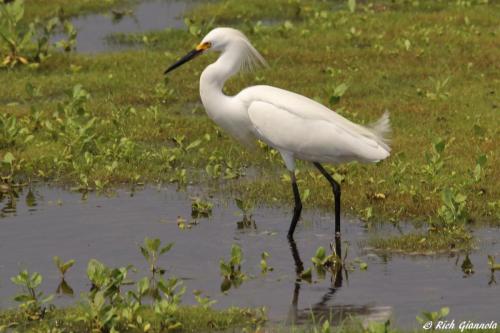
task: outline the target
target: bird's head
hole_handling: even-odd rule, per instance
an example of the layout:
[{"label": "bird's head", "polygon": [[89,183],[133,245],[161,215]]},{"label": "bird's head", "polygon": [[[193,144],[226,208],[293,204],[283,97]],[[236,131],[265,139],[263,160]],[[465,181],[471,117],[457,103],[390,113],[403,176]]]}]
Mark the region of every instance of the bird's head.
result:
[{"label": "bird's head", "polygon": [[168,68],[164,73],[166,74],[185,63],[191,60],[205,52],[209,51],[224,52],[230,48],[236,51],[239,55],[243,66],[250,68],[257,64],[266,64],[264,59],[252,45],[244,34],[238,30],[232,28],[222,27],[211,30],[196,47],[183,57]]}]

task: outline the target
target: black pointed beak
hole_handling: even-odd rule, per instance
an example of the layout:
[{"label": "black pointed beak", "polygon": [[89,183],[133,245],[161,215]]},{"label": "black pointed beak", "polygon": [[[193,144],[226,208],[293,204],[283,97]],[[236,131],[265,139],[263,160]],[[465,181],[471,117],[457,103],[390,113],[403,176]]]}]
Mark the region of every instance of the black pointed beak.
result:
[{"label": "black pointed beak", "polygon": [[194,49],[191,51],[179,60],[173,64],[167,69],[165,70],[164,74],[166,74],[192,59],[193,59],[202,53],[203,53],[204,50],[202,49]]}]

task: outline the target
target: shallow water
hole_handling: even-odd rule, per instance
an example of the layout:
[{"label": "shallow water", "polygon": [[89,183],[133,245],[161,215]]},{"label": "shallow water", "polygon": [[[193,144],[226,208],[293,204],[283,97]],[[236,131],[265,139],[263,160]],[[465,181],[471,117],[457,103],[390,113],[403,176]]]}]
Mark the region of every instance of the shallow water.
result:
[{"label": "shallow water", "polygon": [[[182,29],[186,28],[182,15],[186,10],[199,1],[163,0],[147,0],[141,1],[138,5],[128,8],[118,9],[125,14],[118,20],[113,17],[112,12],[92,14],[76,17],[71,20],[78,32],[77,39],[76,51],[82,53],[93,53],[113,51],[122,50],[125,46],[117,44],[111,44],[106,41],[106,37],[115,33],[138,33],[157,30],[163,30],[167,28]],[[58,35],[53,39],[56,41],[64,37],[63,35]],[[132,13],[128,13],[129,9]]]},{"label": "shallow water", "polygon": [[[349,243],[348,260],[359,258],[368,263],[367,271],[356,270],[332,282],[329,277],[319,281],[313,273],[315,283],[296,282],[295,263],[286,235],[291,213],[282,209],[260,208],[254,212],[257,229],[238,230],[237,223],[241,218],[237,215],[238,209],[231,203],[216,202],[212,216],[208,219],[200,219],[199,224],[188,230],[180,230],[176,223],[178,215],[190,220],[191,206],[190,196],[199,194],[196,189],[188,189],[188,194],[168,188],[147,188],[136,193],[120,190],[111,198],[92,194],[85,200],[78,194],[55,188],[41,186],[32,191],[24,190],[16,200],[4,195],[2,199],[2,214],[0,220],[0,307],[11,306],[16,287],[9,280],[22,268],[40,272],[44,277],[43,290],[54,294],[59,282],[58,273],[52,261],[52,256],[59,255],[63,260],[76,259],[77,264],[67,273],[67,281],[77,295],[91,287],[84,276],[88,259],[95,258],[111,266],[122,266],[132,264],[145,274],[147,269],[137,247],[145,237],[160,237],[163,243],[175,242],[173,249],[162,259],[161,265],[167,268],[167,276],[182,277],[189,291],[184,296],[185,303],[195,303],[191,291],[199,288],[218,301],[215,307],[239,306],[260,307],[265,306],[272,321],[281,322],[301,321],[310,316],[312,308],[316,316],[322,313],[337,319],[352,314],[359,314],[369,318],[385,318],[391,315],[399,327],[416,327],[415,316],[426,310],[436,310],[446,305],[451,308],[449,319],[497,321],[500,289],[491,279],[491,274],[487,265],[487,254],[500,256],[499,229],[482,229],[475,234],[481,239],[480,249],[470,255],[475,273],[466,277],[461,268],[465,255],[424,256],[378,255],[360,248],[359,242],[375,232],[394,233],[398,230],[390,226],[367,231],[361,222],[344,218],[342,222],[343,240]],[[330,215],[306,210],[296,230],[297,250],[305,266],[311,267],[310,259],[318,246],[328,247],[331,239],[332,224]],[[232,243],[241,245],[244,255],[243,272],[255,276],[236,289],[232,289],[225,295],[220,292],[219,259],[228,257]],[[267,263],[275,269],[266,275],[260,273],[260,254],[265,250],[271,255]],[[55,303],[70,303],[74,300],[68,296],[60,296]],[[143,275],[131,274],[135,279]]]}]

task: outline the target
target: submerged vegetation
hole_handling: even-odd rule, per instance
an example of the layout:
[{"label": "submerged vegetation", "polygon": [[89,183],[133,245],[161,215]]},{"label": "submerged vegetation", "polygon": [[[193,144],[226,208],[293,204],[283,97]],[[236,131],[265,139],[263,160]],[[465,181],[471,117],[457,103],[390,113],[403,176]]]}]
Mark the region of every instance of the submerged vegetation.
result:
[{"label": "submerged vegetation", "polygon": [[[83,294],[79,305],[67,308],[58,308],[51,303],[53,295],[45,296],[39,290],[43,280],[39,273],[30,273],[26,270],[21,271],[18,275],[12,278],[12,282],[21,287],[22,291],[13,299],[19,303],[19,311],[11,311],[0,312],[0,332],[8,330],[41,332],[48,330],[52,332],[153,332],[221,330],[238,327],[257,327],[265,322],[265,315],[262,311],[237,308],[232,308],[222,311],[212,310],[211,305],[215,302],[206,297],[201,297],[199,293],[194,296],[199,306],[181,306],[182,297],[185,292],[182,281],[174,277],[165,278],[165,269],[158,267],[158,257],[172,249],[172,243],[162,247],[159,239],[146,238],[140,250],[148,264],[150,274],[134,281],[128,276],[136,270],[132,266],[112,268],[107,266],[95,259],[89,260],[87,268],[87,276],[92,286],[89,292]],[[62,274],[62,281],[67,270],[71,268],[74,260],[63,263],[57,256],[54,260]]]},{"label": "submerged vegetation", "polygon": [[[209,331],[268,332],[312,332],[316,333],[343,332],[359,332],[366,333],[409,332],[395,328],[389,320],[365,322],[356,317],[346,317],[333,328],[333,319],[320,314],[318,318],[311,312],[311,322],[290,327],[277,323],[268,323],[265,308],[251,309],[233,307],[223,310],[216,310],[211,307],[217,301],[207,296],[203,297],[203,291],[197,290],[192,292],[197,305],[189,306],[183,304],[186,289],[182,280],[177,278],[170,272],[168,278],[165,267],[159,267],[159,259],[173,248],[173,244],[162,245],[160,239],[145,238],[139,249],[147,264],[147,269],[144,273],[131,265],[120,267],[110,267],[95,259],[88,260],[86,276],[90,284],[90,289],[82,294],[74,305],[67,307],[58,307],[53,303],[54,295],[45,295],[41,292],[43,279],[38,272],[30,273],[26,268],[10,279],[21,290],[13,299],[19,304],[18,308],[0,312],[0,332],[159,332],[202,332]],[[311,260],[320,279],[324,279],[327,271],[333,280],[344,270],[354,271],[354,263],[358,263],[360,271],[367,270],[367,264],[357,259],[350,262],[337,256],[332,246],[333,254],[327,254],[325,248],[319,247]],[[232,244],[230,261],[220,260],[221,274],[224,280],[220,288],[226,293],[231,286],[238,287],[244,280],[255,278],[242,273],[243,254],[239,245]],[[437,325],[449,315],[450,309],[445,307],[435,311],[425,311],[415,319],[427,330]],[[61,275],[61,281],[65,283],[65,274],[76,263],[73,259],[63,262],[58,256],[53,259]],[[274,269],[267,264],[269,253],[263,252],[260,264],[262,274],[270,273]],[[491,270],[491,283],[495,283],[494,271],[500,269],[492,256],[488,256],[488,260]],[[473,266],[467,255],[462,264],[463,273],[473,274]],[[312,283],[312,269],[307,269],[296,277]],[[491,322],[481,324],[492,332],[499,332],[498,327]],[[474,332],[472,325],[466,332]],[[459,332],[462,328],[457,328],[451,332]]]}]

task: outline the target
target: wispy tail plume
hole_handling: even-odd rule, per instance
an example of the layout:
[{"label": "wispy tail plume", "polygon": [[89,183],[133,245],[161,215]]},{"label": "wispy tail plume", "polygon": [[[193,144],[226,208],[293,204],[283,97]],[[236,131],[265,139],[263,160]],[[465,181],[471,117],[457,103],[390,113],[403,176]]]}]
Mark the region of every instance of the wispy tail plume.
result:
[{"label": "wispy tail plume", "polygon": [[392,150],[389,146],[390,142],[391,127],[390,124],[389,113],[390,112],[386,111],[384,113],[376,122],[372,123],[368,126],[377,136],[384,145],[384,147],[388,151]]}]

